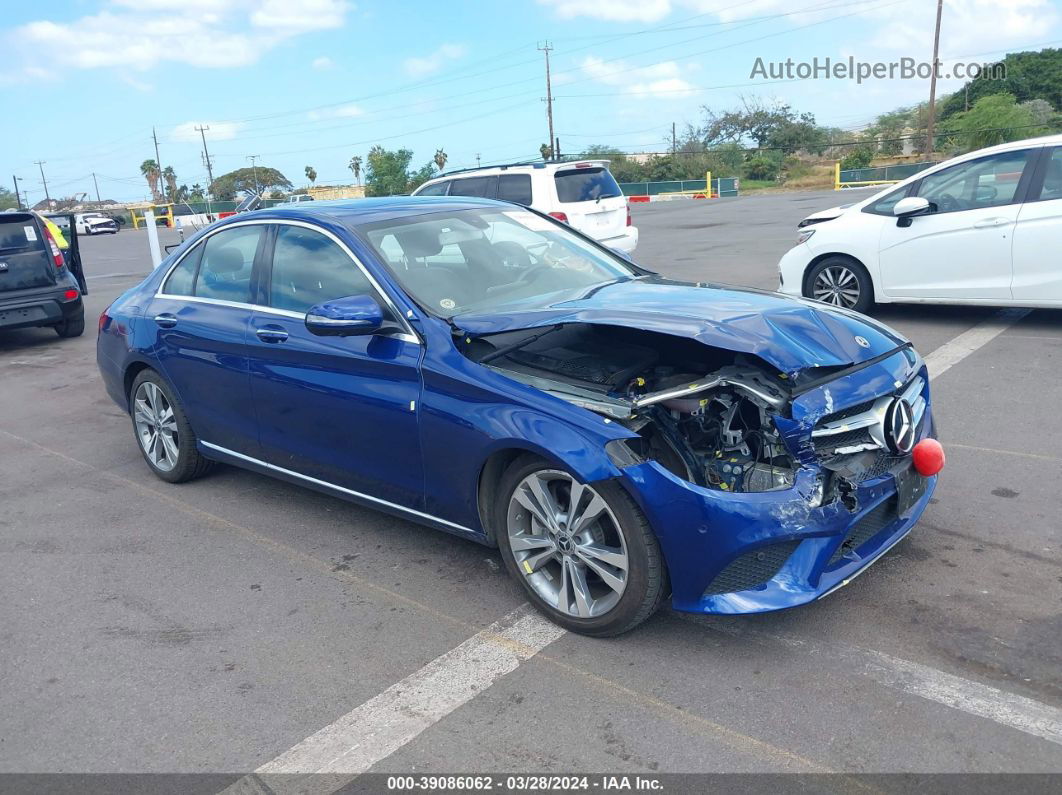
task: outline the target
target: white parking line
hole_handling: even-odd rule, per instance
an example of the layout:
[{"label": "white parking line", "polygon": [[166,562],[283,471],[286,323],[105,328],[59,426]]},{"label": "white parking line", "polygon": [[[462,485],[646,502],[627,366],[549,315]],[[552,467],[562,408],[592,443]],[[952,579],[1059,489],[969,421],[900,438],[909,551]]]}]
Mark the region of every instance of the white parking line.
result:
[{"label": "white parking line", "polygon": [[937,377],[968,356],[991,341],[1030,313],[1031,309],[1003,309],[991,317],[969,329],[933,351],[925,357],[930,380]]},{"label": "white parking line", "polygon": [[786,634],[765,632],[732,624],[712,626],[696,615],[689,619],[708,629],[737,637],[750,637],[779,642],[810,655],[846,663],[847,669],[867,676],[881,684],[1026,733],[1062,745],[1062,710],[1037,701],[874,650],[838,643],[822,643]]},{"label": "white parking line", "polygon": [[275,792],[333,792],[403,746],[553,642],[566,631],[543,618],[526,604],[306,739],[231,786],[226,792],[261,792],[260,782]]}]

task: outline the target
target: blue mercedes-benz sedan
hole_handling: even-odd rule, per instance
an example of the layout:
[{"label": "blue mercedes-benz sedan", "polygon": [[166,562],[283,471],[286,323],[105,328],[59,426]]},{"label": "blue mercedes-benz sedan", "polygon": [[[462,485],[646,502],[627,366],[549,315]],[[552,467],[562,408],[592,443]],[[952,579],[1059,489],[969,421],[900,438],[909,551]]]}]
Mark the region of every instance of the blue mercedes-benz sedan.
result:
[{"label": "blue mercedes-benz sedan", "polygon": [[663,279],[553,219],[516,205],[477,199],[400,197],[271,209],[234,216],[200,231],[100,316],[97,357],[108,393],[127,412],[143,457],[158,476],[175,484],[203,475],[218,462],[244,467],[498,547],[506,565],[538,608],[565,628],[591,635],[616,635],[644,621],[667,597],[678,611],[750,614],[808,603],[847,583],[909,532],[929,501],[944,455],[934,437],[925,364],[907,341],[881,324],[846,310],[765,292]]}]

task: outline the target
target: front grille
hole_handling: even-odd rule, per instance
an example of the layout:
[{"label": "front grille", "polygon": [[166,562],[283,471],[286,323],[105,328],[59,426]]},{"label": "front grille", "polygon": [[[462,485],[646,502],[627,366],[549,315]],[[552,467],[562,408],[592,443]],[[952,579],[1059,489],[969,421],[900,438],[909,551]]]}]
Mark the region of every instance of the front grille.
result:
[{"label": "front grille", "polygon": [[725,567],[711,582],[704,592],[704,596],[747,590],[762,585],[774,577],[799,545],[800,540],[795,540],[762,547],[742,554]]},{"label": "front grille", "polygon": [[873,407],[875,400],[869,400],[869,401],[845,408],[829,414],[825,415],[819,419],[817,424],[822,425],[840,420],[860,414],[870,410]]},{"label": "front grille", "polygon": [[860,428],[823,437],[816,441],[816,451],[820,458],[833,456],[835,449],[862,444],[875,444],[868,428]]},{"label": "front grille", "polygon": [[873,509],[849,529],[847,536],[831,557],[827,565],[828,569],[839,562],[848,551],[856,551],[885,528],[897,518],[896,498],[892,497]]}]

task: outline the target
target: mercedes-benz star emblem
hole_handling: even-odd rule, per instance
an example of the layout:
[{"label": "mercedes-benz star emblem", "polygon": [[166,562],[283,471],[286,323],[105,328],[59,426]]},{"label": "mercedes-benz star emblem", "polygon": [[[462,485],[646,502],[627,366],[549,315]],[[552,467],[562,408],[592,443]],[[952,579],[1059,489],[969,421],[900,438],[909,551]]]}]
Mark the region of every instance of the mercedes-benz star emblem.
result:
[{"label": "mercedes-benz star emblem", "polygon": [[915,439],[915,431],[911,406],[904,398],[896,398],[887,408],[884,424],[884,433],[887,444],[893,453],[906,454],[912,450]]},{"label": "mercedes-benz star emblem", "polygon": [[855,342],[860,346],[866,348],[870,348],[870,343],[865,337],[861,336],[855,336]]}]

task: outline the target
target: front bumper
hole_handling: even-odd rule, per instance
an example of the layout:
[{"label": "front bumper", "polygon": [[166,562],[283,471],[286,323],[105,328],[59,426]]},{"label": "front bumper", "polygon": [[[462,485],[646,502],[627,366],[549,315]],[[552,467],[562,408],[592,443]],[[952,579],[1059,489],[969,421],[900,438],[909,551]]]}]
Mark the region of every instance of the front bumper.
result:
[{"label": "front bumper", "polygon": [[631,226],[627,227],[623,235],[600,240],[601,244],[627,253],[631,253],[636,249],[639,239],[638,227]]},{"label": "front bumper", "polygon": [[806,243],[800,243],[790,249],[783,255],[778,264],[779,276],[779,292],[784,294],[798,297],[802,295],[804,277],[809,264],[814,257],[813,253]]}]

